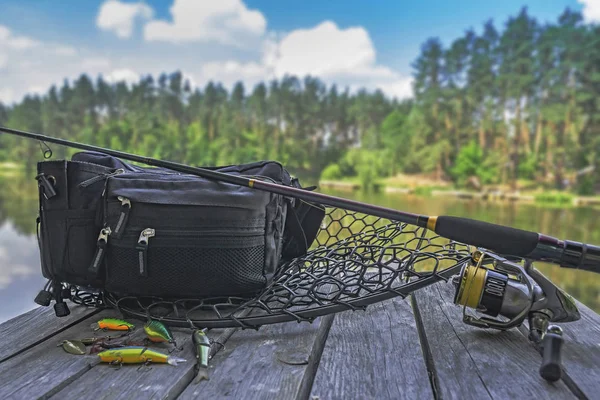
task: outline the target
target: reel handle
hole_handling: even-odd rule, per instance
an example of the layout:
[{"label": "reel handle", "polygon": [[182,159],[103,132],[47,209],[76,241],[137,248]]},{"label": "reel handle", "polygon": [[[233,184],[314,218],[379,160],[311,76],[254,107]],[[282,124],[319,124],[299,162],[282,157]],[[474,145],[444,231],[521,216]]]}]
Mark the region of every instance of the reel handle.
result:
[{"label": "reel handle", "polygon": [[564,341],[561,328],[555,325],[550,325],[542,341],[543,352],[542,355],[542,362],[539,371],[540,375],[547,381],[554,382],[560,379],[562,375],[561,358],[561,349]]}]

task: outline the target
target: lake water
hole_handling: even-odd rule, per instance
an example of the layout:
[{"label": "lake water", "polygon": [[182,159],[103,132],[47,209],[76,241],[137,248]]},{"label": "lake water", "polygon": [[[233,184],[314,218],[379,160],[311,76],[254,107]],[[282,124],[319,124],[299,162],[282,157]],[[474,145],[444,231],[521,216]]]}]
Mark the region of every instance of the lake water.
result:
[{"label": "lake water", "polygon": [[[29,179],[24,179],[17,174],[5,174],[0,177],[0,304],[0,322],[1,322],[38,306],[32,301],[45,282],[41,274],[38,247],[35,237],[35,219],[37,215],[37,192],[32,172]],[[596,244],[600,244],[600,230],[597,222],[600,215],[600,211],[589,208],[577,208],[565,209],[522,204],[490,203],[452,199],[437,197],[432,198],[395,194],[373,194],[338,192],[329,193],[415,213],[434,215],[452,215],[473,218],[540,232],[562,238]],[[554,282],[582,302],[600,313],[600,275],[587,272],[562,269],[556,266],[540,265],[539,269]]]}]

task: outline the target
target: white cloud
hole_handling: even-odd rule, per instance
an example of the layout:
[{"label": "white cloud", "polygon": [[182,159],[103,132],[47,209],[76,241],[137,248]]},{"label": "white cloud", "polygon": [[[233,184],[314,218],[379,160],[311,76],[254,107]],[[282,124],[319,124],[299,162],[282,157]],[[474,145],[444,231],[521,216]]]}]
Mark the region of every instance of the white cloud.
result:
[{"label": "white cloud", "polygon": [[8,54],[12,51],[20,51],[29,49],[37,46],[41,43],[26,36],[15,36],[7,26],[0,25],[0,70],[7,66],[8,58]]},{"label": "white cloud", "polygon": [[107,71],[111,66],[111,62],[108,58],[102,57],[92,57],[90,58],[86,58],[81,61],[81,68],[82,72],[102,70]]},{"label": "white cloud", "polygon": [[34,47],[40,46],[40,42],[31,39],[26,37],[14,37],[8,42],[8,46],[14,49],[20,50],[23,49],[28,49]]},{"label": "white cloud", "polygon": [[115,0],[109,0],[104,2],[101,6],[96,20],[96,24],[100,29],[114,32],[119,38],[129,38],[132,34],[134,23],[137,18],[144,19],[151,19],[154,13],[153,9],[149,6],[141,2],[137,3],[126,3]]},{"label": "white cloud", "polygon": [[58,44],[53,50],[56,55],[67,56],[74,56],[77,54],[77,50],[74,48],[69,46],[59,45]]},{"label": "white cloud", "polygon": [[224,62],[209,62],[201,66],[199,76],[203,82],[211,81],[217,81],[223,83],[226,87],[230,87],[237,82],[241,81],[248,85],[252,85],[260,81],[270,79],[272,75],[266,66],[255,62],[245,63],[240,63],[236,61],[228,61]]},{"label": "white cloud", "polygon": [[16,100],[14,96],[14,92],[12,89],[8,88],[0,88],[0,102],[7,104],[9,104]]},{"label": "white cloud", "polygon": [[300,75],[309,74],[323,76],[349,72],[354,69],[373,64],[375,60],[375,51],[368,34],[363,27],[354,27],[346,29],[339,29],[336,24],[330,21],[325,21],[313,28],[296,30],[289,33],[277,44],[269,50],[274,53],[266,54],[267,62],[271,62],[275,73],[279,76],[288,73]]},{"label": "white cloud", "polygon": [[15,36],[7,26],[0,25],[0,58],[6,58],[6,53],[11,50],[24,50],[39,46],[41,43],[31,38],[24,36]]},{"label": "white cloud", "polygon": [[161,41],[177,43],[199,41],[210,41],[230,45],[241,45],[249,39],[259,38],[264,34],[266,27],[266,20],[262,13],[256,10],[251,10],[240,0],[199,1],[194,0],[175,0],[170,10],[173,22],[169,22],[162,20],[154,20],[147,23],[144,28],[144,36],[147,41]]},{"label": "white cloud", "polygon": [[132,70],[127,68],[122,69],[118,69],[111,71],[107,76],[106,74],[105,80],[110,83],[114,83],[123,81],[129,84],[138,82],[140,78],[140,74],[139,74]]},{"label": "white cloud", "polygon": [[585,21],[589,23],[600,23],[600,0],[578,0],[579,3],[583,4],[583,16]]},{"label": "white cloud", "polygon": [[316,76],[329,83],[333,82],[347,86],[354,90],[364,87],[372,89],[378,88],[391,97],[404,98],[412,96],[412,78],[404,77],[388,67],[376,64],[376,51],[367,31],[361,27],[341,29],[333,21],[326,21],[312,28],[293,30],[278,40],[272,36],[263,41],[261,63],[253,62],[241,63],[234,60],[207,63],[202,66],[200,75],[205,80],[218,80],[229,86],[239,80],[250,83],[273,78],[281,78],[286,75],[295,75],[301,77],[308,75]]},{"label": "white cloud", "polygon": [[328,81],[334,81],[354,87],[360,86],[379,88],[391,96],[402,98],[412,96],[411,78],[401,76],[390,68],[376,64],[376,51],[368,33],[363,27],[352,27],[345,29],[340,29],[333,21],[325,21],[313,28],[296,30],[291,32],[278,41],[270,40],[265,49],[263,57],[263,61],[276,77],[281,77],[288,73],[300,76],[311,75],[321,77]]}]

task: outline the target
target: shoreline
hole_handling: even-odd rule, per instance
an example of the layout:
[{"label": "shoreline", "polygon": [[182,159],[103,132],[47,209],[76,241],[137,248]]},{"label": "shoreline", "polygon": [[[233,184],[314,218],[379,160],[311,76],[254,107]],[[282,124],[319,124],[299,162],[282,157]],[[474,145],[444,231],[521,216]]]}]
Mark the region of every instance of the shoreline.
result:
[{"label": "shoreline", "polygon": [[[440,187],[433,185],[426,185],[398,186],[387,184],[383,181],[378,183],[379,191],[388,194],[418,195],[432,197],[449,197],[467,200],[476,200],[493,202],[496,201],[503,201],[524,203],[531,204],[554,204],[563,206],[584,207],[600,206],[600,196],[581,196],[568,192],[564,192],[541,190],[533,192],[513,192],[494,189],[483,189],[479,191],[464,189],[457,189],[449,185],[446,187]],[[354,181],[336,180],[321,180],[318,184],[319,187],[341,191],[350,192],[361,190],[362,186],[359,182]]]}]

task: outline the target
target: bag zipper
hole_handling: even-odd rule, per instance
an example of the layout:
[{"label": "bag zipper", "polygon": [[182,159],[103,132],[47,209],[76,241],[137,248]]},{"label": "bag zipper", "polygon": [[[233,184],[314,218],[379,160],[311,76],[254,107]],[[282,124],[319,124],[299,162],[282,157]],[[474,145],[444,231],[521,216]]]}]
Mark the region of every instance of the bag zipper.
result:
[{"label": "bag zipper", "polygon": [[104,258],[109,237],[111,233],[110,227],[106,226],[101,230],[97,240],[97,247],[91,264],[88,270],[96,276],[99,270],[101,264]]},{"label": "bag zipper", "polygon": [[155,230],[151,228],[145,228],[140,234],[136,248],[138,251],[138,260],[139,272],[141,276],[146,277],[148,276],[147,269],[147,257],[148,243],[150,238],[155,236]]},{"label": "bag zipper", "polygon": [[[233,233],[231,230],[209,229],[202,231],[194,230],[196,231],[169,229],[160,229],[146,228],[142,230],[151,229],[155,232],[151,237],[157,236],[157,238],[164,237],[195,237],[200,238],[208,236],[210,237],[221,236],[250,237],[264,235],[264,229],[254,228],[251,230],[245,230]],[[132,227],[128,229],[126,233],[121,236],[129,236],[138,235],[139,228]]]},{"label": "bag zipper", "polygon": [[119,218],[115,227],[113,233],[117,239],[121,238],[126,227],[132,205],[131,201],[127,198],[120,196],[116,197],[121,203],[121,208]]},{"label": "bag zipper", "polygon": [[77,185],[78,188],[81,189],[85,188],[99,181],[117,175],[122,174],[126,171],[122,168],[120,168],[111,173],[103,174],[95,176],[87,180],[82,182]]}]

